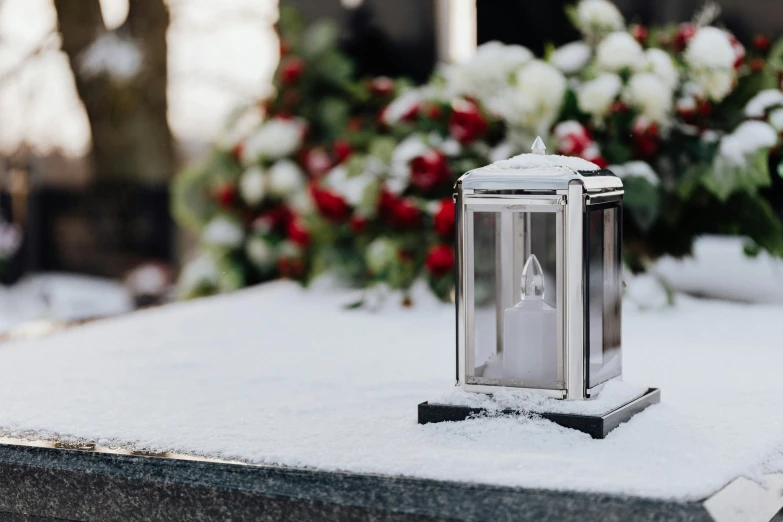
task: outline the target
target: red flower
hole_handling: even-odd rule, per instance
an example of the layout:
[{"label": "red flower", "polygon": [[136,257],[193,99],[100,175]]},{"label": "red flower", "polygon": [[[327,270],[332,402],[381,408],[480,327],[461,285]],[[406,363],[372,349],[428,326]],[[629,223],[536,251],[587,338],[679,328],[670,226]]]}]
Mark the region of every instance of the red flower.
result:
[{"label": "red flower", "polygon": [[753,44],[756,49],[760,52],[765,53],[770,49],[771,43],[769,39],[764,35],[759,34],[754,37]]},{"label": "red flower", "polygon": [[446,198],[440,201],[440,205],[433,218],[435,231],[440,235],[444,237],[453,237],[455,233],[455,201],[451,198]]},{"label": "red flower", "polygon": [[450,176],[448,165],[445,156],[437,150],[431,149],[410,161],[411,177],[411,184],[421,191],[427,192],[449,180]]},{"label": "red flower", "polygon": [[225,183],[220,185],[219,185],[215,191],[215,200],[221,207],[228,208],[232,206],[235,203],[237,195],[237,187],[232,183]]},{"label": "red flower", "polygon": [[367,220],[365,217],[357,215],[353,215],[349,223],[351,231],[355,234],[359,234],[363,233],[366,229],[367,224]]},{"label": "red flower", "polygon": [[577,121],[572,120],[560,123],[553,128],[553,133],[557,139],[559,144],[558,151],[560,154],[568,156],[582,156],[585,150],[593,144],[593,142],[586,128]]},{"label": "red flower", "polygon": [[690,39],[695,35],[697,31],[697,27],[692,24],[686,23],[684,24],[680,24],[675,35],[674,42],[675,48],[679,50],[683,50],[686,46]]},{"label": "red flower", "polygon": [[455,264],[455,256],[452,248],[447,245],[437,245],[432,247],[428,253],[425,263],[427,269],[433,277],[441,277],[453,271]]},{"label": "red flower", "polygon": [[644,44],[647,40],[649,33],[648,29],[644,25],[638,24],[632,24],[629,28],[630,33],[640,44]]},{"label": "red flower", "polygon": [[392,79],[388,77],[382,76],[381,77],[377,77],[371,80],[370,85],[370,90],[373,95],[380,97],[386,97],[392,94],[394,90],[394,83]]},{"label": "red flower", "polygon": [[309,243],[310,239],[309,232],[302,221],[298,218],[294,218],[289,223],[287,229],[287,235],[289,240],[298,245],[305,246]]},{"label": "red flower", "polygon": [[633,147],[635,155],[640,158],[648,158],[657,152],[660,143],[659,138],[659,132],[657,124],[651,122],[645,118],[639,117],[633,125],[632,131]]},{"label": "red flower", "polygon": [[474,141],[483,135],[488,130],[488,123],[479,110],[476,104],[471,101],[459,99],[452,102],[452,111],[449,123],[449,131],[452,136],[463,145]]},{"label": "red flower", "polygon": [[351,156],[352,150],[351,144],[345,139],[336,139],[333,144],[334,155],[336,163],[341,163]]},{"label": "red flower", "polygon": [[348,217],[350,210],[349,206],[345,200],[339,195],[327,189],[319,188],[314,183],[311,187],[311,192],[316,206],[320,214],[326,218],[333,221],[341,221]]},{"label": "red flower", "polygon": [[280,76],[281,80],[284,85],[291,85],[299,81],[304,71],[305,66],[304,62],[301,58],[294,56],[288,57],[283,60],[280,65]]},{"label": "red flower", "polygon": [[409,199],[401,199],[384,189],[381,193],[378,206],[378,211],[381,218],[397,228],[414,228],[420,225],[421,221],[421,215],[417,206]]},{"label": "red flower", "polygon": [[253,228],[258,231],[265,233],[275,230],[282,231],[287,231],[289,224],[294,217],[291,211],[285,205],[280,205],[267,210],[259,215],[253,222]]}]

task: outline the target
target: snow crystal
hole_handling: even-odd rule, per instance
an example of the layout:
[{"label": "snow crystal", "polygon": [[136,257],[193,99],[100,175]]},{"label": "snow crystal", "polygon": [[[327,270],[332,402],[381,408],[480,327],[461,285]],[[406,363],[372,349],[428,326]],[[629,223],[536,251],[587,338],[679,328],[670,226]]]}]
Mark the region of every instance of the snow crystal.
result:
[{"label": "snow crystal", "polygon": [[776,106],[783,106],[783,92],[776,89],[767,89],[761,91],[750,100],[748,102],[745,107],[745,115],[750,118],[764,117],[767,110]]},{"label": "snow crystal", "polygon": [[556,49],[553,53],[550,59],[552,64],[566,74],[572,74],[578,72],[586,66],[590,59],[592,52],[590,46],[586,43],[582,41],[576,41],[564,45]]},{"label": "snow crystal", "polygon": [[582,158],[558,155],[553,154],[547,155],[524,153],[508,159],[495,162],[491,166],[495,168],[506,169],[543,169],[557,167],[564,167],[576,171],[586,171],[599,170],[599,166]]},{"label": "snow crystal", "polygon": [[481,393],[466,392],[462,387],[455,387],[451,392],[435,398],[429,402],[434,403],[482,408],[492,412],[501,412],[505,410],[534,413],[561,413],[585,415],[603,415],[640,397],[647,391],[646,387],[636,386],[620,381],[611,381],[606,383],[604,388],[597,397],[584,401],[565,401],[542,396],[529,391],[508,389],[501,389],[491,396]]},{"label": "snow crystal", "polygon": [[643,161],[633,161],[618,165],[611,165],[609,168],[615,175],[621,178],[632,177],[638,177],[646,180],[653,185],[658,185],[660,181],[658,176],[649,164]]},{"label": "snow crystal", "polygon": [[746,156],[764,147],[770,147],[776,144],[778,136],[774,128],[767,123],[759,121],[746,121],[739,125],[734,132],[723,137],[719,146],[719,156],[730,164],[741,166],[746,164]]},{"label": "snow crystal", "polygon": [[136,42],[126,37],[119,37],[115,32],[107,32],[96,39],[79,57],[79,68],[82,73],[88,76],[96,76],[103,73],[119,81],[127,81],[136,75],[141,67],[143,59],[143,54]]},{"label": "snow crystal", "polygon": [[637,385],[661,387],[663,403],[644,410],[600,441],[536,417],[490,417],[420,426],[416,422],[417,404],[454,388],[454,307],[414,296],[415,306],[409,309],[393,304],[377,312],[343,309],[356,293],[333,290],[308,292],[289,282],[278,282],[224,296],[171,305],[73,329],[45,338],[3,345],[0,354],[0,430],[8,434],[85,439],[101,444],[220,457],[253,463],[547,489],[587,491],[687,500],[704,499],[740,475],[758,479],[761,473],[783,471],[772,457],[783,450],[783,410],[782,353],[779,340],[780,306],[752,306],[681,299],[678,308],[648,313],[623,310],[624,381]]}]

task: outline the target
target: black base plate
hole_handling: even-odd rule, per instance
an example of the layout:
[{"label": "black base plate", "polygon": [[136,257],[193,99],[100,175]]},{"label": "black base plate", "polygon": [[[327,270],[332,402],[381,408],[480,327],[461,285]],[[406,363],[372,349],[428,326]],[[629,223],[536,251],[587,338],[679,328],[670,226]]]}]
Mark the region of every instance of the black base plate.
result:
[{"label": "black base plate", "polygon": [[[572,414],[537,412],[537,415],[564,427],[578,430],[588,434],[595,439],[602,439],[615,428],[649,406],[660,402],[660,390],[656,388],[649,388],[645,394],[638,398],[603,415],[582,415]],[[460,421],[488,412],[483,408],[437,404],[425,402],[418,405],[418,423],[423,424],[450,421]],[[512,415],[521,413],[514,410],[503,410],[503,414]]]}]

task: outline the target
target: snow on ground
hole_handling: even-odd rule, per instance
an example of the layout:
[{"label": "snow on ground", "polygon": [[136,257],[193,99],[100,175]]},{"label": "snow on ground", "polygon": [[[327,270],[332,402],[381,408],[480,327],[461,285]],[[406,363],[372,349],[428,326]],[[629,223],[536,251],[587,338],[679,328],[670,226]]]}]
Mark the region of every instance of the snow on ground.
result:
[{"label": "snow on ground", "polygon": [[0,425],[5,434],[86,438],[101,444],[183,452],[259,463],[527,487],[591,491],[693,500],[704,498],[742,474],[755,479],[765,472],[783,471],[783,344],[780,340],[781,306],[736,304],[680,298],[678,308],[646,313],[628,310],[624,316],[625,378],[630,384],[661,387],[663,399],[599,441],[541,419],[497,417],[421,426],[416,423],[417,403],[448,393],[454,378],[454,309],[423,297],[409,310],[390,305],[378,313],[341,308],[352,296],[332,290],[303,291],[292,283],[279,282],[229,295],[150,310],[90,324],[45,338],[0,346]]},{"label": "snow on ground", "polygon": [[11,287],[0,286],[0,333],[36,321],[73,321],[126,313],[133,309],[133,300],[121,284],[107,279],[81,275],[60,273],[29,275]]},{"label": "snow on ground", "polygon": [[744,239],[739,237],[717,236],[706,236],[695,241],[693,257],[682,259],[664,258],[656,263],[654,271],[660,275],[676,290],[687,293],[715,298],[761,303],[783,303],[783,260],[771,256],[764,251],[755,258],[748,258],[743,251]]}]

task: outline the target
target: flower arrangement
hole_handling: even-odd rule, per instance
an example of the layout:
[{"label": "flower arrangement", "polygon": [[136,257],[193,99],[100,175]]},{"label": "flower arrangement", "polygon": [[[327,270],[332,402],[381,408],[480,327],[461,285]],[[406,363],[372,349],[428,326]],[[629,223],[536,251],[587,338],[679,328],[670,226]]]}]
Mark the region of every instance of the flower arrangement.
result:
[{"label": "flower arrangement", "polygon": [[625,181],[625,260],[633,271],[643,271],[647,262],[662,255],[687,256],[695,236],[706,233],[730,233],[749,237],[748,253],[762,249],[783,257],[783,226],[760,191],[783,172],[780,149],[783,124],[783,41],[774,44],[760,35],[746,48],[727,30],[711,25],[717,13],[709,7],[691,23],[661,27],[627,25],[620,12],[608,0],[582,0],[568,12],[584,39],[550,50],[539,59],[524,47],[491,42],[480,46],[468,62],[440,66],[426,85],[412,86],[404,78],[355,79],[351,61],[337,50],[335,28],[324,22],[305,29],[292,11],[281,10],[281,62],[275,77],[276,94],[235,114],[206,159],[181,173],[174,186],[174,208],[179,222],[198,233],[201,254],[182,271],[181,288],[185,297],[220,292],[282,276],[304,281],[330,270],[358,287],[408,290],[416,279],[425,276],[436,295],[447,300],[453,287],[454,253],[454,204],[451,198],[453,182],[466,171],[526,151],[538,134],[559,154],[577,156],[611,169]]}]

